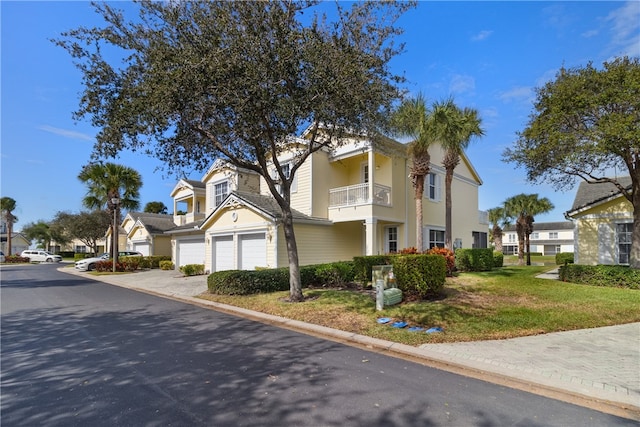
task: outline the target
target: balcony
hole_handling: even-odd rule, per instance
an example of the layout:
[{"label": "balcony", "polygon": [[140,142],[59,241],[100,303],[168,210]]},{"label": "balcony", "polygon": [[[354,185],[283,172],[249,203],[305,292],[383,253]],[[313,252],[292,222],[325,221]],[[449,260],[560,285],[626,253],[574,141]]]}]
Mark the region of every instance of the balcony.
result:
[{"label": "balcony", "polygon": [[204,219],[205,215],[204,213],[194,213],[193,212],[189,213],[180,215],[174,215],[174,223],[178,226],[184,225],[193,222],[203,219]]},{"label": "balcony", "polygon": [[391,194],[391,187],[386,186],[379,184],[373,184],[373,200],[369,199],[369,183],[364,183],[343,187],[335,188],[329,190],[329,208],[372,204],[390,207],[392,205]]}]

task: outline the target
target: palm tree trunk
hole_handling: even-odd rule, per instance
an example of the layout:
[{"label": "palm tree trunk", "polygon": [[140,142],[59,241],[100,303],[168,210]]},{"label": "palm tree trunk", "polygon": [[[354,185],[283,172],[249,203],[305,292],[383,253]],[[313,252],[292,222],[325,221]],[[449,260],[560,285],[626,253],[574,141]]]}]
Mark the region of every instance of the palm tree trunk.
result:
[{"label": "palm tree trunk", "polygon": [[446,168],[445,181],[445,247],[453,252],[452,231],[452,197],[451,190],[453,174],[453,169]]},{"label": "palm tree trunk", "polygon": [[423,240],[423,201],[424,187],[425,175],[414,177],[415,181],[414,186],[415,193],[414,193],[416,209],[416,248],[418,252],[422,252],[424,249]]},{"label": "palm tree trunk", "polygon": [[516,225],[516,230],[518,237],[518,265],[522,266],[524,263],[525,240],[524,226],[519,220]]}]

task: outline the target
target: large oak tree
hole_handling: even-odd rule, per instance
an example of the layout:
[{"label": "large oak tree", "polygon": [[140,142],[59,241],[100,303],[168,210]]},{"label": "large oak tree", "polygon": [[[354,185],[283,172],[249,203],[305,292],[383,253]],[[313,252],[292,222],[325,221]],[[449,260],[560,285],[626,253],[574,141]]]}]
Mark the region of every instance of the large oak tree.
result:
[{"label": "large oak tree", "polygon": [[[79,28],[63,34],[57,42],[72,55],[83,76],[84,90],[76,118],[88,117],[99,130],[93,155],[100,157],[113,156],[125,149],[142,150],[160,159],[172,170],[205,170],[217,157],[260,174],[281,209],[290,267],[291,301],[303,300],[290,200],[290,187],[298,167],[315,151],[332,148],[341,143],[347,132],[374,138],[400,94],[397,85],[402,79],[390,72],[389,61],[403,49],[392,42],[400,30],[396,26],[397,17],[415,4],[390,2],[355,2],[350,4],[287,0],[267,2],[201,1],[136,2],[137,16],[117,10],[105,3],[95,4],[96,10],[107,24],[100,28]],[[286,150],[294,150],[294,157],[285,170],[277,157]],[[306,127],[306,144],[291,145],[289,136],[298,134]],[[121,63],[113,57],[114,52],[121,52]],[[332,7],[331,15],[322,12]]]},{"label": "large oak tree", "polygon": [[[569,189],[580,179],[590,183],[608,182],[614,185],[633,206],[633,228],[630,266],[634,268],[640,268],[640,63],[638,58],[623,57],[604,63],[603,68],[596,68],[590,62],[587,66],[570,69],[562,68],[553,80],[537,90],[537,96],[531,118],[512,148],[505,150],[503,158],[525,168],[529,179],[535,182],[549,182],[559,189]],[[625,186],[615,175],[630,175],[631,187]]]}]

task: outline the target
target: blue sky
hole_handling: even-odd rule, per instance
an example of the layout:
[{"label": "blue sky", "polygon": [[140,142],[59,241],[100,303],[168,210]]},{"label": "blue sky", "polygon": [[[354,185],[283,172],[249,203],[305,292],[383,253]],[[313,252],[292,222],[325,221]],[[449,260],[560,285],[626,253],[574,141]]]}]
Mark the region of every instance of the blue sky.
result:
[{"label": "blue sky", "polygon": [[[519,193],[535,193],[550,199],[556,207],[552,213],[537,217],[538,222],[564,220],[563,213],[571,207],[576,189],[560,194],[547,185],[530,185],[523,171],[501,161],[501,152],[514,142],[516,132],[522,130],[532,109],[535,88],[552,79],[560,67],[585,66],[590,60],[597,66],[617,56],[640,56],[640,1],[576,2],[447,2],[420,2],[418,7],[402,18],[401,24],[405,29],[406,52],[393,61],[394,70],[405,74],[410,92],[422,91],[430,102],[453,96],[458,106],[478,109],[487,135],[473,141],[467,153],[484,183],[480,188],[480,209],[485,210],[500,205],[506,198]],[[80,75],[66,52],[49,41],[64,31],[81,26],[100,25],[99,17],[86,2],[19,2],[1,1],[1,99],[0,194],[17,200],[18,230],[29,222],[52,219],[57,211],[79,212],[86,188],[76,179],[80,169],[88,161],[96,132],[87,121],[77,123],[72,119],[82,88]],[[162,201],[172,213],[173,205],[169,194],[178,178],[159,171],[160,163],[142,154],[124,153],[115,162],[135,168],[142,174],[141,208],[149,201]],[[202,173],[196,172],[187,177],[200,180]]]}]

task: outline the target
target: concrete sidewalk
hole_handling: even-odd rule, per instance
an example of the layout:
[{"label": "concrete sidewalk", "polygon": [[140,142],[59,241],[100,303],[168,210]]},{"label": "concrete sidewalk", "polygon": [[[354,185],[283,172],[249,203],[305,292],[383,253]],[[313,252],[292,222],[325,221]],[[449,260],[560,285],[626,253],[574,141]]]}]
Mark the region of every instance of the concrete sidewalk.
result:
[{"label": "concrete sidewalk", "polygon": [[441,344],[426,344],[416,347],[395,343],[270,315],[200,299],[194,297],[207,290],[206,276],[183,277],[178,271],[151,270],[129,274],[95,276],[78,272],[66,266],[58,271],[80,275],[115,285],[190,302],[245,317],[380,351],[384,351],[466,375],[549,396],[618,415],[640,419],[640,323],[555,333],[503,340]]}]

